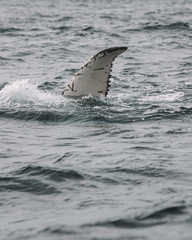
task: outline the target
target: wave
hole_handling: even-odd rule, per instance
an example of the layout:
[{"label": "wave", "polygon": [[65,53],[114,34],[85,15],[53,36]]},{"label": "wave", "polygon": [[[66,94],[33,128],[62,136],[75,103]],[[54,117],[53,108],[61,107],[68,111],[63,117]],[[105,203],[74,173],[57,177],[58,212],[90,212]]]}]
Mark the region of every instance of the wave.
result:
[{"label": "wave", "polygon": [[58,182],[64,181],[69,179],[74,180],[82,180],[84,179],[83,175],[73,170],[69,169],[68,170],[62,169],[51,168],[46,166],[41,166],[27,165],[18,170],[14,171],[12,174],[16,175],[35,176],[40,176],[48,178],[50,180],[52,180]]},{"label": "wave", "polygon": [[191,30],[191,27],[189,23],[187,22],[178,21],[176,22],[175,22],[167,24],[157,23],[159,22],[154,23],[148,22],[142,25],[142,27],[140,27],[133,29],[129,29],[129,31],[149,31],[166,30],[175,30],[173,31]]},{"label": "wave", "polygon": [[169,216],[172,215],[177,216],[175,215],[180,215],[185,214],[186,206],[183,204],[176,206],[168,206],[164,208],[160,209],[157,210],[152,212],[153,213],[146,214],[146,216],[142,217],[140,217],[141,220],[145,220],[152,219],[150,220],[157,219],[161,219],[166,218],[169,214]]},{"label": "wave", "polygon": [[10,177],[9,176],[8,178],[6,173],[6,177],[1,176],[0,179],[0,192],[14,191],[19,192],[26,192],[32,194],[39,194],[43,195],[59,193],[62,192],[54,185],[53,187],[53,181],[56,182],[63,182],[68,180],[71,181],[79,181],[84,179],[83,175],[74,170],[70,169],[58,169],[45,166],[42,166],[28,165],[16,170],[9,173]]},{"label": "wave", "polygon": [[46,122],[60,122],[67,121],[68,119],[72,120],[73,117],[69,114],[71,113],[55,111],[54,109],[46,110],[40,109],[34,110],[36,109],[27,109],[27,107],[26,106],[26,110],[20,109],[19,108],[15,109],[0,109],[0,116],[6,118],[13,119],[28,120],[32,120]]},{"label": "wave", "polygon": [[[133,168],[135,169],[127,168],[118,168],[107,170],[108,173],[117,173],[133,175],[137,175],[145,177],[156,178],[167,178],[180,177],[180,174],[170,170],[161,169],[161,168],[144,167],[142,168]],[[147,149],[142,147],[135,147],[134,149],[138,150],[142,151]],[[151,150],[154,151],[160,151],[162,150],[156,149]],[[152,149],[148,149],[146,150],[150,150]]]},{"label": "wave", "polygon": [[22,31],[22,29],[18,28],[10,27],[8,28],[0,28],[0,33],[10,33]]},{"label": "wave", "polygon": [[60,191],[56,188],[49,184],[43,182],[37,179],[22,178],[16,177],[0,177],[0,192],[7,192],[11,191],[22,192],[28,192],[28,193],[37,195],[42,194],[42,195],[59,193]]},{"label": "wave", "polygon": [[0,116],[5,118],[57,122],[64,122],[69,120],[71,122],[95,122],[97,121],[109,123],[126,123],[151,120],[155,120],[165,118],[173,118],[185,114],[191,114],[191,107],[187,105],[182,106],[183,102],[185,102],[185,93],[181,92],[166,92],[159,94],[145,96],[141,97],[140,94],[131,96],[126,94],[109,95],[108,98],[96,98],[88,96],[78,99],[69,99],[57,94],[53,93],[56,82],[49,83],[47,82],[39,85],[28,80],[18,80],[11,83],[3,83],[0,87]]},{"label": "wave", "polygon": [[[97,222],[93,224],[87,224],[84,226],[101,227],[105,227],[126,228],[132,228],[130,229],[136,228],[140,228],[151,227],[159,225],[166,224],[181,222],[191,222],[191,219],[187,217],[186,211],[187,207],[185,203],[176,204],[172,203],[174,204],[171,206],[164,206],[157,210],[153,209],[147,210],[145,211],[151,211],[151,213],[146,213],[142,216],[143,215],[127,218],[123,218],[111,220],[107,220],[102,222]],[[186,214],[186,217],[182,217],[185,216]]]},{"label": "wave", "polygon": [[168,24],[161,24],[157,23],[153,25],[150,23],[145,24],[143,28],[143,29],[148,30],[186,30],[190,29],[190,24],[186,22],[183,22],[180,21],[176,22]]},{"label": "wave", "polygon": [[50,226],[46,227],[42,230],[39,232],[42,234],[47,234],[51,235],[49,234],[64,235],[70,235],[75,234],[75,235],[79,234],[79,232],[76,228],[63,225],[58,225],[60,226]]}]

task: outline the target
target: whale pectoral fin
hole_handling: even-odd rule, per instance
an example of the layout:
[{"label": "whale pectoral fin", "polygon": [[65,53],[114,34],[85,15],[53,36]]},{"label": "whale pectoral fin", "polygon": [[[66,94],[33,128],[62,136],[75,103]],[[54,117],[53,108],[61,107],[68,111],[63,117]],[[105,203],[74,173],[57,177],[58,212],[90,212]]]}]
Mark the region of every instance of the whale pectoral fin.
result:
[{"label": "whale pectoral fin", "polygon": [[90,94],[94,96],[98,96],[102,95],[106,96],[108,92],[109,84],[110,80],[109,80],[111,75],[110,74],[112,68],[112,64],[115,58],[122,53],[127,50],[127,47],[114,47],[112,48],[106,49],[98,53],[91,58],[78,70],[64,90],[62,94],[62,95],[67,96],[78,96],[83,96],[88,95]]}]

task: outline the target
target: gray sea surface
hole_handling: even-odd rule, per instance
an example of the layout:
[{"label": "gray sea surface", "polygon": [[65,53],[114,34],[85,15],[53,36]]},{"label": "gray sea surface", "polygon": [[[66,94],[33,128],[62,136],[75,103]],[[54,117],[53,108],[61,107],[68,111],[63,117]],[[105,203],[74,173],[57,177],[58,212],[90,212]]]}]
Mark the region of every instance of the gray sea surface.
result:
[{"label": "gray sea surface", "polygon": [[[64,240],[142,240],[192,240],[192,76],[192,4],[190,0],[77,0],[0,0],[0,218],[0,240]],[[99,51],[113,46],[127,46],[128,50],[116,59],[113,67],[110,91],[106,98],[97,99],[90,96],[79,99],[64,98],[61,93],[78,68],[88,59]]]}]

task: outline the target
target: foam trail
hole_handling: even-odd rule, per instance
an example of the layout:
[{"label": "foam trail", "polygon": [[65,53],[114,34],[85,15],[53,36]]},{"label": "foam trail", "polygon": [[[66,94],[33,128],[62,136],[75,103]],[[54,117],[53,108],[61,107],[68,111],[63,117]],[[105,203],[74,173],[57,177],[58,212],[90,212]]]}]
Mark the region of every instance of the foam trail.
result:
[{"label": "foam trail", "polygon": [[45,106],[49,107],[52,106],[57,106],[62,103],[63,104],[65,99],[61,96],[56,95],[38,89],[38,88],[37,84],[31,83],[28,79],[24,79],[22,80],[18,80],[12,83],[7,84],[0,92],[0,106],[15,106],[32,105]]}]

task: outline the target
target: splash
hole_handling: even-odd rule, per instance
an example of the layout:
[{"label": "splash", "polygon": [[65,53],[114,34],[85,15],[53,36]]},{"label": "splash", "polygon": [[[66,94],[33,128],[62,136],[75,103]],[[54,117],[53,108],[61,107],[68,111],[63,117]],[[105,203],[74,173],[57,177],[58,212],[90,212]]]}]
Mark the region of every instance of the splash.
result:
[{"label": "splash", "polygon": [[24,80],[18,80],[14,82],[8,84],[4,86],[4,87],[0,92],[0,106],[12,106],[16,107],[27,106],[31,106],[35,105],[36,106],[53,107],[58,106],[65,103],[65,101],[63,97],[44,91],[38,89],[38,85],[31,82],[27,79],[22,79]]}]

